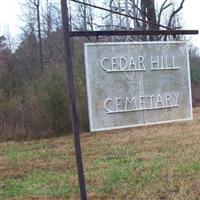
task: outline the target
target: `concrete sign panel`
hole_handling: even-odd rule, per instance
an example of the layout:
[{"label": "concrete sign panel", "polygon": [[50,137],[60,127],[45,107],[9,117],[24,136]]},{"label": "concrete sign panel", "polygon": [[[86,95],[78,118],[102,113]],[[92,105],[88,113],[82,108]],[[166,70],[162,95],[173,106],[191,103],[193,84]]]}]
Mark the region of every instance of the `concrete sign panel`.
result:
[{"label": "concrete sign panel", "polygon": [[122,43],[89,43],[85,44],[85,56],[86,72],[90,126],[91,131],[97,131],[153,124],[165,123],[192,119],[192,109],[191,90],[190,75],[189,60],[187,44],[184,42],[124,42]]}]

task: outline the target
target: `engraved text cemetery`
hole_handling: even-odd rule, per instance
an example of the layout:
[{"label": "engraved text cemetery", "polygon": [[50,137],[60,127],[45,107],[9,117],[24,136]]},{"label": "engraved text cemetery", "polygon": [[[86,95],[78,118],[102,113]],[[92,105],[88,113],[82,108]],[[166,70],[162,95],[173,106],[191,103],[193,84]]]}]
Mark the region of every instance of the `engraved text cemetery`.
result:
[{"label": "engraved text cemetery", "polygon": [[[167,108],[180,106],[178,104],[180,92],[179,91],[173,92],[167,92],[169,93],[157,94],[151,94],[146,96],[132,97],[124,97],[110,98],[106,99],[104,103],[104,108],[107,114],[115,113],[126,112],[145,110]],[[101,68],[107,72],[126,72],[143,71],[145,72],[147,68],[146,65],[151,65],[151,71],[158,70],[179,70],[180,68],[175,63],[175,57],[168,58],[168,56],[156,56],[155,59],[152,55],[149,63],[145,63],[146,60],[144,56],[137,56],[137,58],[132,57],[128,58],[122,57],[114,57],[110,58],[106,57],[101,60]]]}]

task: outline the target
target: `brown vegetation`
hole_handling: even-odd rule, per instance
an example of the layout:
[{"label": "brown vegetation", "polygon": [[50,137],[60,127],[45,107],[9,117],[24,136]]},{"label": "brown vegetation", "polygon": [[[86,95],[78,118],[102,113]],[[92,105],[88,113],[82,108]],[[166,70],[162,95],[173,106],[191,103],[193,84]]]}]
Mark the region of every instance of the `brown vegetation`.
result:
[{"label": "brown vegetation", "polygon": [[192,83],[192,87],[193,101],[193,105],[196,106],[200,106],[200,83],[194,83],[193,85]]}]

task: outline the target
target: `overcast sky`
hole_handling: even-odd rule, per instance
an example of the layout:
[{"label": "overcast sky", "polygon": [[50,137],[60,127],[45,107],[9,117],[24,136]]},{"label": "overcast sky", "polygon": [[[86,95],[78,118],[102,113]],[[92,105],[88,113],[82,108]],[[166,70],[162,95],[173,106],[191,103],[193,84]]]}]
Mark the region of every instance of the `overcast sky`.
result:
[{"label": "overcast sky", "polygon": [[0,3],[0,34],[2,34],[8,31],[10,31],[11,34],[14,35],[18,33],[19,33],[20,29],[19,28],[20,22],[19,18],[20,14],[20,7],[18,1],[19,0],[1,0]]},{"label": "overcast sky", "polygon": [[[9,32],[11,35],[16,37],[20,32],[20,18],[21,12],[19,4],[20,0],[1,0],[0,7],[0,35],[5,34]],[[200,29],[200,0],[186,0],[183,11],[182,10],[183,15],[184,29]],[[196,35],[194,36],[190,36],[191,39],[193,43],[194,44],[200,48],[200,35]],[[156,0],[162,2],[164,1],[162,0]],[[61,0],[56,0],[59,1]]]}]

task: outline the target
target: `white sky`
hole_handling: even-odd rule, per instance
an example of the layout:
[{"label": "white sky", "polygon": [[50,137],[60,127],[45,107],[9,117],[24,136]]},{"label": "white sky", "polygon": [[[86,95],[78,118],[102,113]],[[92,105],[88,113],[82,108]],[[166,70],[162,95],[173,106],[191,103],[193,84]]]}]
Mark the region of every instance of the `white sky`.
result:
[{"label": "white sky", "polygon": [[[184,28],[187,29],[196,29],[200,31],[200,1],[198,0],[186,0],[184,5],[183,12],[183,18]],[[190,36],[191,39],[193,44],[196,46],[198,46],[200,49],[200,34],[196,35]]]},{"label": "white sky", "polygon": [[[19,2],[23,1],[21,0],[0,0],[0,35],[10,33],[11,37],[12,36],[18,37],[17,36],[20,32],[20,18],[21,12]],[[184,30],[185,29],[196,29],[200,30],[200,1],[198,0],[186,0],[184,4],[183,15]],[[194,36],[190,36],[192,43],[200,48],[200,35],[192,35]],[[164,1],[162,0],[156,0],[162,2]],[[59,0],[58,0],[56,1],[61,1]]]},{"label": "white sky", "polygon": [[20,31],[20,22],[19,17],[21,13],[20,12],[20,7],[18,1],[19,0],[0,0],[0,34],[3,34],[8,32],[9,31],[12,36],[13,34],[13,36],[19,33]]}]

